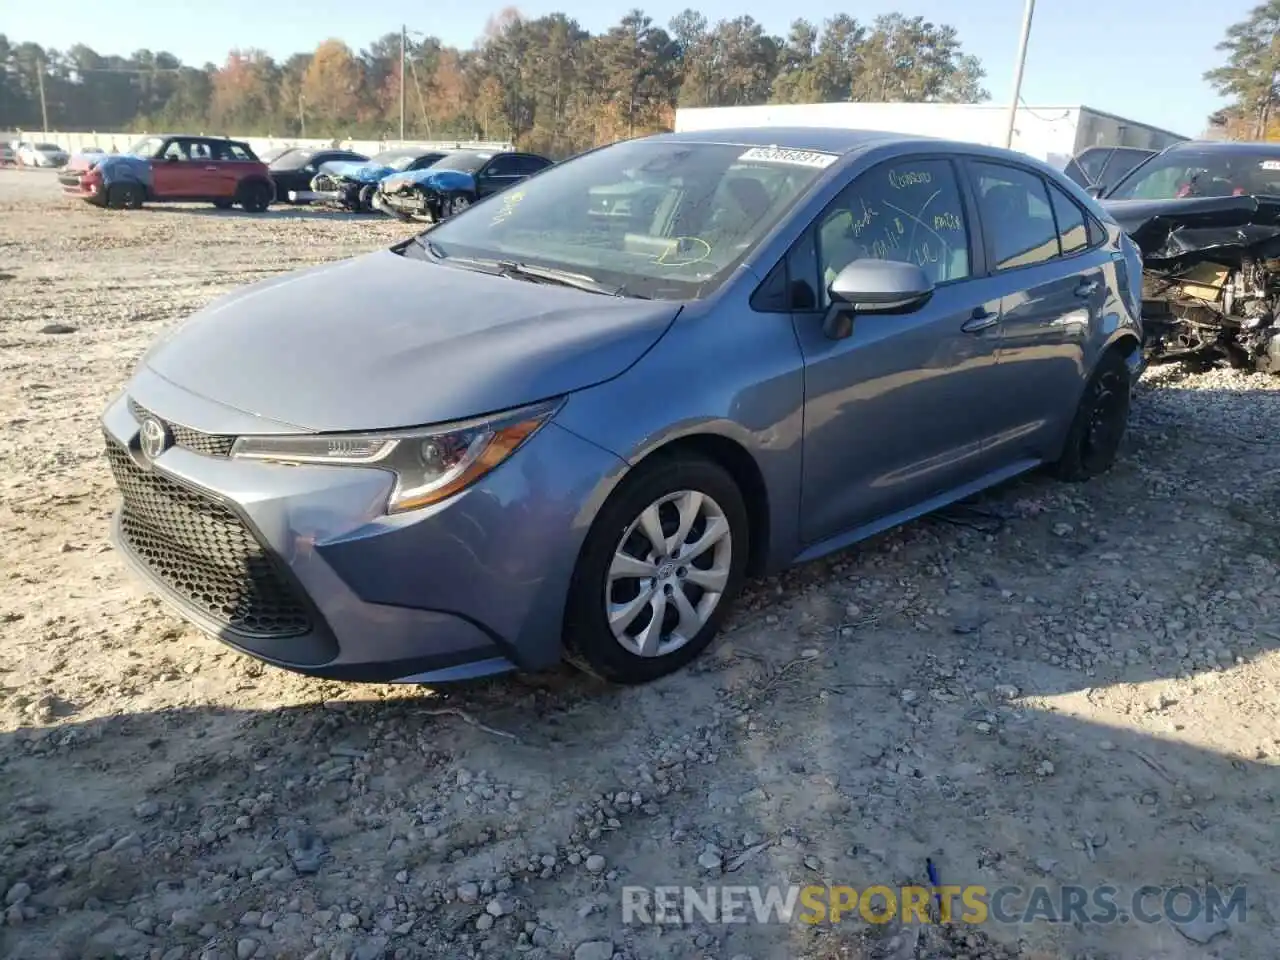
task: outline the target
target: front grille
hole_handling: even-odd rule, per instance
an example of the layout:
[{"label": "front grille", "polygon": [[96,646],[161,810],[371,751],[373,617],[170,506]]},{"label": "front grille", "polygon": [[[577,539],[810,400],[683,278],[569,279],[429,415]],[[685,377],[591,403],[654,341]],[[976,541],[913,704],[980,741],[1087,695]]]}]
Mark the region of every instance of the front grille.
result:
[{"label": "front grille", "polygon": [[274,560],[235,512],[196,490],[157,473],[140,468],[125,448],[107,437],[107,457],[123,499],[119,528],[124,541],[139,562],[178,596],[231,631],[250,637],[290,637],[308,633],[312,627],[308,611]]},{"label": "front grille", "polygon": [[204,433],[188,427],[165,420],[152,413],[131,398],[128,402],[128,408],[134,419],[140,423],[147,418],[152,418],[164,423],[172,435],[175,445],[207,456],[220,457],[228,457],[236,440],[236,436]]}]

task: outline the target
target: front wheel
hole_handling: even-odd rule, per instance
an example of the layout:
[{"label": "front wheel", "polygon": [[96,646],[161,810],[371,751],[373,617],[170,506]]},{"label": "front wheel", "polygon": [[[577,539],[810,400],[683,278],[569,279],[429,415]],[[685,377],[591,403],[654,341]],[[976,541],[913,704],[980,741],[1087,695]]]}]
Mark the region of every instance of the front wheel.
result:
[{"label": "front wheel", "polygon": [[608,500],[590,530],[575,569],[566,608],[565,631],[566,658],[575,665],[606,680],[624,684],[646,683],[681,668],[705,649],[713,639],[743,581],[749,549],[749,523],[743,497],[733,478],[719,465],[699,457],[655,460],[638,468]]},{"label": "front wheel", "polygon": [[357,204],[357,212],[362,213],[370,213],[374,211],[373,200],[377,188],[371,184],[361,187],[358,193]]},{"label": "front wheel", "polygon": [[144,192],[140,185],[131,183],[118,183],[110,186],[107,191],[106,198],[106,207],[113,209],[139,209],[143,206]]},{"label": "front wheel", "polygon": [[448,198],[445,204],[445,218],[450,218],[457,215],[466,209],[471,205],[471,201],[466,195],[456,194]]},{"label": "front wheel", "polygon": [[1109,471],[1114,463],[1127,428],[1131,399],[1131,383],[1128,367],[1122,354],[1112,350],[1101,358],[1080,399],[1061,457],[1051,467],[1056,478],[1070,482],[1084,481]]}]

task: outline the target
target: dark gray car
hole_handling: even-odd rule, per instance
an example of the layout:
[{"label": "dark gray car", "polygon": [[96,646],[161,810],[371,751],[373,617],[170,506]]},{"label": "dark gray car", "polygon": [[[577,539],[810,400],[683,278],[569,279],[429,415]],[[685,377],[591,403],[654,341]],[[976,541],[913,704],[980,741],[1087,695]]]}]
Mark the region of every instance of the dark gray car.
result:
[{"label": "dark gray car", "polygon": [[1092,477],[1111,466],[1127,422],[1131,381],[1141,371],[1138,252],[1112,219],[1065,176],[1021,154],[959,143],[844,130],[756,129],[665,135],[619,143],[571,159],[397,247],[271,279],[223,297],[152,348],[104,417],[108,456],[123,496],[114,538],[125,558],[187,617],[241,650],[288,669],[343,679],[436,681],[508,670],[548,668],[564,657],[616,682],[644,682],[682,666],[709,644],[745,576],[816,558],[1043,464],[1068,481]]}]

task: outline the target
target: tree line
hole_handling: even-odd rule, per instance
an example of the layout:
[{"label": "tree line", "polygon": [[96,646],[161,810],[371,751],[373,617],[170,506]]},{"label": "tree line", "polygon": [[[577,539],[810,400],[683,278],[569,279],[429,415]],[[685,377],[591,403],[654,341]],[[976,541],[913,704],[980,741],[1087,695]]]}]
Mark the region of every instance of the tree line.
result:
[{"label": "tree line", "polygon": [[671,128],[675,107],[842,101],[979,102],[989,99],[980,60],[964,53],[955,27],[901,14],[880,15],[867,24],[841,13],[820,24],[796,19],[786,37],[774,36],[748,15],[711,24],[701,13],[687,9],[663,28],[638,9],[627,13],[616,26],[594,36],[564,13],[529,19],[511,7],[491,18],[480,42],[464,51],[417,32],[409,32],[402,78],[400,33],[386,34],[358,52],[336,38],[280,61],[257,49],[232,50],[223,64],[187,65],[170,53],[139,50],[127,56],[101,54],[81,43],[62,51],[0,37],[0,128],[43,129],[68,130],[200,131],[245,136],[398,139],[403,96],[406,139],[498,139],[558,157],[624,137]]},{"label": "tree line", "polygon": [[1267,0],[1252,8],[1245,19],[1229,27],[1217,49],[1225,54],[1226,63],[1205,73],[1204,78],[1222,95],[1230,99],[1230,104],[1210,118],[1210,124],[1224,129],[1230,138],[1257,140],[1280,139],[1280,4],[1280,0]]}]

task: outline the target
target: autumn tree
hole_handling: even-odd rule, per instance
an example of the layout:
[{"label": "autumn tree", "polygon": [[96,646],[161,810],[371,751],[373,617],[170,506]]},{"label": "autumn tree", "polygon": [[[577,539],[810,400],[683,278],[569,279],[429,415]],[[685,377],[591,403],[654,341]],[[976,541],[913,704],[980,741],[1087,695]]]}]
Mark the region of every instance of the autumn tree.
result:
[{"label": "autumn tree", "polygon": [[1216,47],[1227,55],[1226,64],[1204,73],[1204,78],[1221,94],[1232,99],[1228,113],[1245,121],[1251,139],[1263,139],[1271,124],[1279,92],[1277,86],[1280,75],[1280,0],[1268,0],[1253,8],[1246,19],[1229,27],[1225,39]]},{"label": "autumn tree", "polygon": [[361,69],[350,48],[340,40],[332,39],[322,43],[313,54],[302,78],[301,90],[306,102],[308,116],[314,119],[317,132],[344,136],[359,118],[363,77]]}]

